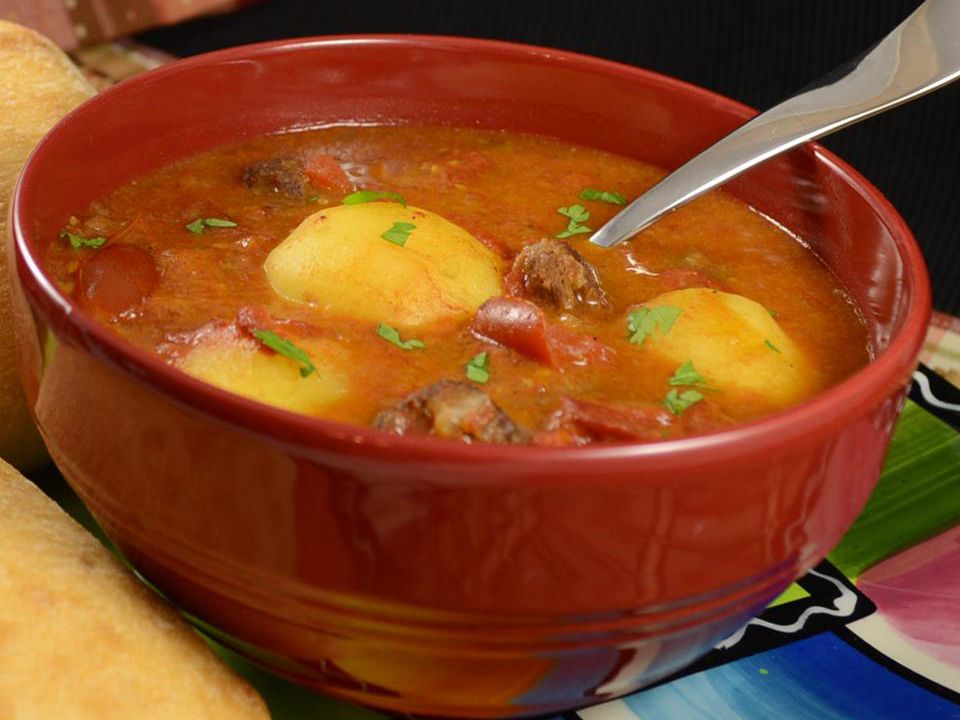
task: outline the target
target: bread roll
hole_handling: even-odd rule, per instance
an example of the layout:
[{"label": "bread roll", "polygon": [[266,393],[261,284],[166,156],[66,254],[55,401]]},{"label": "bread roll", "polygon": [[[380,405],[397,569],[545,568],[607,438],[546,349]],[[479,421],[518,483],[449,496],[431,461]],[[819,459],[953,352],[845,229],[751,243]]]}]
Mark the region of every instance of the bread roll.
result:
[{"label": "bread roll", "polygon": [[[10,22],[0,21],[0,172],[0,236],[5,238],[8,201],[17,177],[27,157],[39,140],[63,115],[92,95],[93,90],[78,70],[58,48],[45,38],[30,30]],[[11,314],[5,252],[0,254],[0,456],[22,469],[38,466],[47,460],[46,452],[27,409],[18,374]]]},{"label": "bread roll", "polygon": [[111,553],[12,467],[0,460],[0,699],[0,718],[7,720],[178,720],[268,720],[269,714],[261,698],[216,658],[197,634],[173,611],[123,567]]}]

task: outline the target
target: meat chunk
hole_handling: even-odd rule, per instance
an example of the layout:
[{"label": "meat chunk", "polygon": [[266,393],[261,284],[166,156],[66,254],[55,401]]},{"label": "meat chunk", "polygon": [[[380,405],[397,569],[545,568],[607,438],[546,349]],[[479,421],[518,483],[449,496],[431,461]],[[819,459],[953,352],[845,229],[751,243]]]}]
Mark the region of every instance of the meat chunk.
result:
[{"label": "meat chunk", "polygon": [[604,305],[606,300],[595,268],[574,249],[565,243],[552,239],[544,239],[524,248],[518,255],[506,280],[508,288],[515,294],[522,294],[568,311],[581,304]]},{"label": "meat chunk", "polygon": [[296,157],[284,157],[271,159],[251,164],[245,168],[242,179],[244,184],[251,189],[278,193],[295,200],[304,200],[310,192],[310,185],[303,161]]},{"label": "meat chunk", "polygon": [[524,443],[530,439],[530,434],[515,424],[508,415],[481,390],[464,382],[443,379],[406,397],[395,406],[382,412],[374,419],[373,426],[377,429],[400,435],[415,434],[427,434],[450,439],[458,439],[468,443],[476,441],[494,443]]},{"label": "meat chunk", "polygon": [[353,186],[340,164],[333,156],[318,152],[307,153],[303,163],[304,171],[308,179],[314,187],[338,193],[348,193],[353,190]]},{"label": "meat chunk", "polygon": [[608,360],[613,352],[595,337],[579,333],[547,320],[544,312],[536,305],[525,300],[495,297],[488,300],[478,309],[471,331],[479,339],[499,344],[546,365],[559,368],[569,365],[594,365]]},{"label": "meat chunk", "polygon": [[580,445],[592,442],[656,441],[668,436],[676,419],[662,407],[655,405],[618,406],[604,405],[568,398],[562,398],[560,406],[535,439],[536,444],[548,446]]}]

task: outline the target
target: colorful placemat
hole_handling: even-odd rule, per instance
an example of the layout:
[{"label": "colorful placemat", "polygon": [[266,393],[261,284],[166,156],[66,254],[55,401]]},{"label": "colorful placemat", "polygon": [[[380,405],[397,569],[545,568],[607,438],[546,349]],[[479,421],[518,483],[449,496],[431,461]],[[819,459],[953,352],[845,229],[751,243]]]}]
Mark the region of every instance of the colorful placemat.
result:
[{"label": "colorful placemat", "polygon": [[944,313],[934,312],[922,352],[921,361],[954,385],[960,388],[960,318],[955,317]]}]

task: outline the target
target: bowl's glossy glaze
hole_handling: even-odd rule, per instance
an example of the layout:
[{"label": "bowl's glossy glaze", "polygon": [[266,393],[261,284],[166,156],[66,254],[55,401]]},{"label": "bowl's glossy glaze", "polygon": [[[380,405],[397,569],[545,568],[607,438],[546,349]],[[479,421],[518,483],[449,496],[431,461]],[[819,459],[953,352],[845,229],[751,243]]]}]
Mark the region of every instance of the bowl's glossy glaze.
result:
[{"label": "bowl's glossy glaze", "polygon": [[177,63],[119,85],[81,108],[54,129],[29,162],[12,204],[12,263],[22,365],[29,399],[53,458],[120,548],[171,599],[256,661],[314,687],[382,707],[425,714],[494,717],[553,711],[621,694],[664,676],[700,655],[746,620],[833,546],[861,509],[875,483],[924,333],[931,299],[922,258],[902,220],[874,188],[831,154],[811,146],[756,170],[728,186],[735,194],[807,239],[843,279],[864,313],[880,357],[856,376],[814,400],[776,416],[715,435],[645,446],[615,446],[560,450],[459,444],[391,436],[284,413],[194,382],[95,323],[54,288],[37,261],[69,216],[120,183],[178,157],[250,135],[335,122],[455,123],[546,133],[674,167],[741,122],[752,111],[726,99],[656,74],[563,52],[467,39],[387,37],[285,42],[226,51]]}]

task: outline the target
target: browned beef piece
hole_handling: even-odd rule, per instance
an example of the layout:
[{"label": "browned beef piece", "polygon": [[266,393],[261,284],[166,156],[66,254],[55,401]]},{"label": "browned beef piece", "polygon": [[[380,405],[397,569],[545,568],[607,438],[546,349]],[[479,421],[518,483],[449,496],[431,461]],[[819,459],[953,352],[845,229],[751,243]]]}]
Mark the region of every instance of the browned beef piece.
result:
[{"label": "browned beef piece", "polygon": [[442,380],[407,396],[395,406],[378,414],[373,423],[374,428],[399,435],[414,434],[427,434],[450,439],[458,439],[465,442],[522,443],[530,441],[530,433],[516,425],[506,413],[485,393],[473,385],[460,381]]},{"label": "browned beef piece", "polygon": [[301,200],[307,197],[310,190],[310,184],[305,172],[303,161],[299,158],[293,157],[286,157],[267,160],[251,164],[245,168],[242,179],[245,185],[252,189],[279,193],[293,199]]},{"label": "browned beef piece", "polygon": [[555,239],[544,239],[524,248],[517,256],[507,279],[508,286],[513,292],[520,293],[562,309],[569,310],[581,304],[606,305],[606,300],[595,268],[574,249],[565,243]]}]

